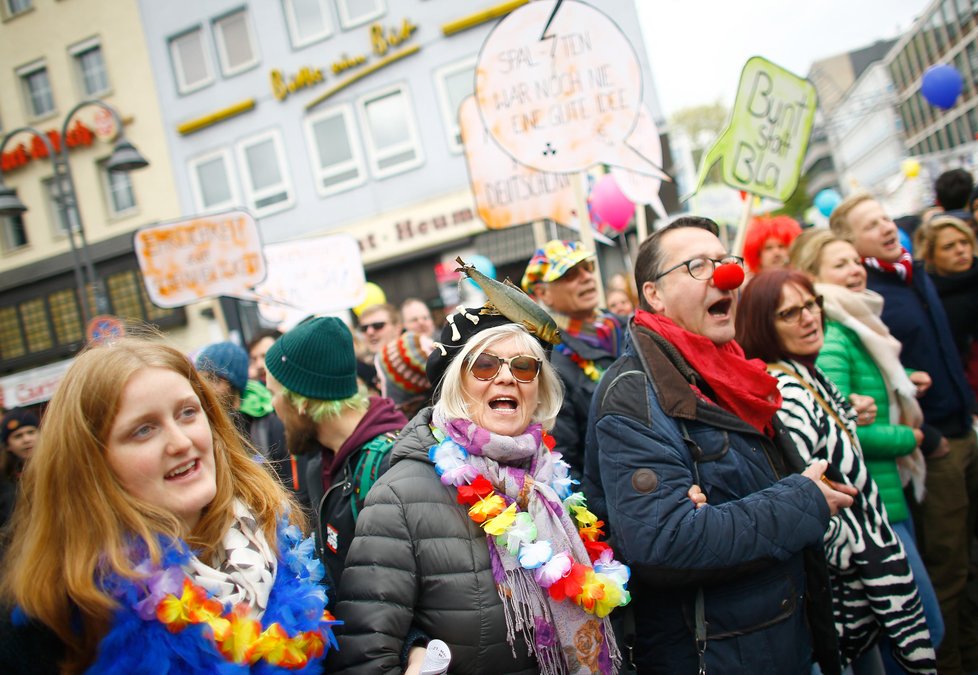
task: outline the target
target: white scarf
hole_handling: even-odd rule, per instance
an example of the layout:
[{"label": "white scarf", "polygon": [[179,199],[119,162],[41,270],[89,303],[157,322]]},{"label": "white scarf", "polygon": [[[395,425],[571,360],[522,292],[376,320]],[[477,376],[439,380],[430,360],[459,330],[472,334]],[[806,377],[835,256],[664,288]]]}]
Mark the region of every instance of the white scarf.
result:
[{"label": "white scarf", "polygon": [[[916,397],[916,386],[909,378],[899,358],[902,345],[891,333],[881,318],[884,300],[880,294],[868,289],[861,292],[854,292],[842,286],[831,284],[815,283],[816,292],[823,296],[826,316],[855,332],[880,371],[886,386],[889,402],[889,423],[919,427],[923,422],[923,414]],[[896,459],[903,486],[913,481],[915,497],[919,500],[923,499],[925,466],[923,457],[918,447],[909,455]]]},{"label": "white scarf", "polygon": [[247,601],[255,618],[260,619],[265,611],[277,571],[277,560],[254,516],[244,503],[236,499],[233,504],[234,520],[222,540],[221,545],[210,565],[193,556],[183,568],[196,584],[201,586],[223,603],[233,606]]}]

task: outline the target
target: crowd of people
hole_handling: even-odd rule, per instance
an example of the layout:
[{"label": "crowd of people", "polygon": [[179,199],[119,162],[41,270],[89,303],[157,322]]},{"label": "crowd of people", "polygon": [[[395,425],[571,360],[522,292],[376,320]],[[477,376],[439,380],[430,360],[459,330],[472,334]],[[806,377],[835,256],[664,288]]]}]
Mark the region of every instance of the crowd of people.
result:
[{"label": "crowd of people", "polygon": [[44,412],[24,408],[8,411],[0,424],[0,671],[7,673],[422,672],[430,644],[446,644],[452,673],[978,673],[978,583],[976,579],[978,312],[975,218],[978,194],[968,171],[954,170],[937,179],[935,209],[897,224],[869,193],[852,194],[833,210],[828,228],[804,227],[787,217],[757,218],[745,235],[742,255],[727,249],[713,220],[681,216],[641,242],[631,279],[611,278],[601,299],[593,251],[574,241],[552,240],[529,257],[520,285],[478,307],[456,307],[438,327],[427,304],[418,298],[360,308],[351,324],[334,317],[311,317],[286,332],[260,331],[245,346],[226,340],[185,355],[152,333],[89,346],[75,359]]}]

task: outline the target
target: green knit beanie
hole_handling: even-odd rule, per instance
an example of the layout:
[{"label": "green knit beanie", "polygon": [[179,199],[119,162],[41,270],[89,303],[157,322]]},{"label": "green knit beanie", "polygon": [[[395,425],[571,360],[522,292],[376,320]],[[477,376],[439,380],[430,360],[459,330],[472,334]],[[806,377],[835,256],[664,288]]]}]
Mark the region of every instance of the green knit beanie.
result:
[{"label": "green knit beanie", "polygon": [[343,400],[352,396],[358,391],[356,372],[356,360],[350,331],[340,319],[333,317],[319,317],[301,323],[275,342],[266,354],[266,369],[284,388],[307,398],[325,401]]}]

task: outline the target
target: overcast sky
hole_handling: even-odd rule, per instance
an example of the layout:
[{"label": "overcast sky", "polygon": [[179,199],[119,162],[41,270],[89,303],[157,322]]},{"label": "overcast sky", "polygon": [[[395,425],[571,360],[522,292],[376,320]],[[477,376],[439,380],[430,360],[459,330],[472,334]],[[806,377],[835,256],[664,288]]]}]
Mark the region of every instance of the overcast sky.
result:
[{"label": "overcast sky", "polygon": [[930,5],[930,0],[808,0],[793,0],[635,0],[661,105],[667,117],[680,108],[721,100],[728,107],[732,105],[742,67],[751,56],[759,55],[801,76],[806,76],[813,61],[869,45],[878,40],[895,38],[912,25],[914,19]]}]

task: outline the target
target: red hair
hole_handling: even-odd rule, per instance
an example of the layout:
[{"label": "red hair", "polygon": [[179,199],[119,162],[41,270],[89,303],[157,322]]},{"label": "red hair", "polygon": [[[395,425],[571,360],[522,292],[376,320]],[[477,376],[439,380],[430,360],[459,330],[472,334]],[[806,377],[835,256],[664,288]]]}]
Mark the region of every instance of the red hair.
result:
[{"label": "red hair", "polygon": [[800,225],[788,215],[770,217],[757,217],[752,220],[746,234],[743,254],[745,262],[752,273],[758,273],[760,266],[760,257],[761,251],[768,240],[773,238],[781,242],[787,247],[802,231]]}]

